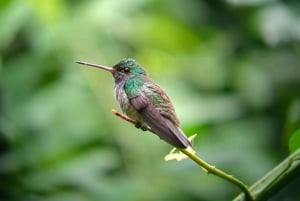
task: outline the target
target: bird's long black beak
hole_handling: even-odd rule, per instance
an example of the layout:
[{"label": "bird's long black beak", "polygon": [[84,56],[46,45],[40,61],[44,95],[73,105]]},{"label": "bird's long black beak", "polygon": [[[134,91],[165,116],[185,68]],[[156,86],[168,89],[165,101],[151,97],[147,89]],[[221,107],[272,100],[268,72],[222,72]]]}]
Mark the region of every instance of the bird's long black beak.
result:
[{"label": "bird's long black beak", "polygon": [[101,65],[91,63],[82,61],[76,61],[76,63],[87,66],[98,68],[102,69],[109,72],[114,73],[115,71],[115,69],[114,68]]}]

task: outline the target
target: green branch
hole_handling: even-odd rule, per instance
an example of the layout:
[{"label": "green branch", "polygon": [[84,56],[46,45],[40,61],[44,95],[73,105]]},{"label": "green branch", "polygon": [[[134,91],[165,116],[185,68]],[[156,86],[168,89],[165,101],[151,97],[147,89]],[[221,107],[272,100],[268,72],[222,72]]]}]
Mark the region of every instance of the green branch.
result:
[{"label": "green branch", "polygon": [[247,201],[253,201],[252,197],[249,191],[247,186],[242,182],[236,178],[231,175],[228,174],[219,169],[214,166],[212,166],[197,156],[196,154],[189,151],[187,150],[189,149],[181,149],[181,153],[182,152],[185,154],[200,166],[206,170],[208,171],[206,172],[213,174],[222,178],[239,187],[244,193],[245,194],[243,194]]}]

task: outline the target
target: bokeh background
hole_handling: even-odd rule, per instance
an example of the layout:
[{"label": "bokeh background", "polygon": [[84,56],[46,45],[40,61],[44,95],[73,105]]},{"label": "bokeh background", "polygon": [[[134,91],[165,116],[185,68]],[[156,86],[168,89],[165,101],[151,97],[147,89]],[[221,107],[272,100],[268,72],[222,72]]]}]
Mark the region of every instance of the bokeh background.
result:
[{"label": "bokeh background", "polygon": [[[214,176],[206,174],[190,160],[165,162],[163,157],[171,150],[170,146],[149,133],[141,131],[111,114],[111,109],[120,109],[113,96],[113,78],[108,73],[74,64],[77,59],[110,66],[125,57],[133,57],[146,68],[152,79],[164,88],[173,101],[184,131],[190,136],[198,133],[193,145],[202,158],[239,178],[249,185],[255,182],[289,154],[288,140],[292,132],[299,126],[300,111],[300,3],[296,0],[162,0],[91,0],[87,1],[55,0],[0,0],[0,190],[0,201],[57,201],[61,200],[84,201],[161,201],[165,200],[184,201],[223,201],[233,199],[239,192],[236,187]],[[282,190],[274,194],[271,200],[283,200],[294,201],[300,199],[300,178],[296,177]]]}]

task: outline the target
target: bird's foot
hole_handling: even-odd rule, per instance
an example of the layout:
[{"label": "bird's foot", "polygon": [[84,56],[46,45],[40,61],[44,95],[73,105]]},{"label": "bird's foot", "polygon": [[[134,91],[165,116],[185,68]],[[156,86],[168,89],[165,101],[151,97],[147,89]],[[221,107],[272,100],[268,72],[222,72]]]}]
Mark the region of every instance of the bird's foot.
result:
[{"label": "bird's foot", "polygon": [[144,131],[145,131],[149,130],[147,126],[144,125],[139,122],[136,122],[135,125],[135,127]]},{"label": "bird's foot", "polygon": [[140,127],[141,129],[142,124],[139,122],[137,122],[133,125],[135,125],[135,127],[139,129]]},{"label": "bird's foot", "polygon": [[136,128],[141,128],[141,130],[145,131],[149,131],[153,133],[155,132],[152,129],[146,125],[144,125],[137,121],[121,113],[114,109],[112,109],[112,113],[117,116],[126,121],[135,125]]}]

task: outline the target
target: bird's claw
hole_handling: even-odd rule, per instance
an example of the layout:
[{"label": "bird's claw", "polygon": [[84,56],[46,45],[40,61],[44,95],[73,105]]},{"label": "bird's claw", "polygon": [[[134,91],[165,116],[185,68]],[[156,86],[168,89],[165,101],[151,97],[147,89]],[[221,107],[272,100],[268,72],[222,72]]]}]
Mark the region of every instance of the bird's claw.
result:
[{"label": "bird's claw", "polygon": [[139,122],[136,122],[135,125],[135,127],[144,131],[147,131],[148,129],[148,127],[143,125]]},{"label": "bird's claw", "polygon": [[135,127],[139,129],[140,127],[141,129],[141,125],[142,126],[140,122],[136,122],[135,125]]}]

